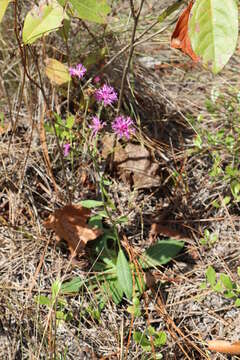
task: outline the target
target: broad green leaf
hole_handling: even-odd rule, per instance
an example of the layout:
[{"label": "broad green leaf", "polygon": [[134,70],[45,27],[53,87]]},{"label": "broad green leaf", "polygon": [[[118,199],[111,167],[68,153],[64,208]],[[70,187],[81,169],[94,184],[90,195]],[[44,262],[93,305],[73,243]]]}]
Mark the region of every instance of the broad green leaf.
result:
[{"label": "broad green leaf", "polygon": [[123,295],[123,291],[117,279],[115,280],[109,281],[109,289],[111,293],[112,299],[113,300],[115,304],[119,304],[121,302]]},{"label": "broad green leaf", "polygon": [[39,4],[39,6],[34,6],[31,11],[27,14],[25,18],[22,37],[25,44],[31,44],[43,35],[59,29],[62,25],[62,21],[68,18],[63,8],[58,4],[56,0],[51,0],[53,1],[49,1],[49,6],[47,3],[43,4]]},{"label": "broad green leaf", "polygon": [[1,22],[6,10],[8,5],[11,0],[0,0],[0,22]]},{"label": "broad green leaf", "polygon": [[54,84],[61,85],[70,81],[71,79],[71,77],[68,70],[68,67],[60,62],[52,58],[48,58],[46,61],[46,65],[45,70],[46,74],[48,77]]},{"label": "broad green leaf", "polygon": [[215,74],[221,70],[231,57],[236,47],[238,36],[238,8],[236,0],[196,0],[193,5],[189,22],[189,34],[193,50],[197,55],[201,57],[203,64],[210,67]]},{"label": "broad green leaf", "polygon": [[129,264],[122,249],[120,249],[118,255],[116,269],[117,267],[117,276],[119,284],[129,300],[130,298],[131,300],[133,287],[132,280],[132,276]]},{"label": "broad green leaf", "polygon": [[237,307],[240,307],[240,298],[238,298],[238,300],[237,298],[234,305]]},{"label": "broad green leaf", "polygon": [[161,331],[157,334],[157,335],[156,339],[154,341],[154,345],[160,347],[166,344],[167,338],[167,336],[165,332]]},{"label": "broad green leaf", "polygon": [[227,290],[231,290],[233,289],[233,285],[232,281],[229,276],[225,274],[221,274],[220,276],[220,280],[221,280],[224,286]]},{"label": "broad green leaf", "polygon": [[213,267],[211,266],[209,266],[206,272],[206,277],[209,283],[212,287],[214,287],[216,283],[216,273]]},{"label": "broad green leaf", "polygon": [[80,205],[81,205],[86,208],[90,208],[99,207],[103,206],[103,202],[102,201],[92,200],[82,200],[81,202],[80,200]]},{"label": "broad green leaf", "polygon": [[84,281],[79,277],[75,277],[70,281],[66,282],[61,285],[61,289],[60,290],[61,294],[68,293],[75,293],[79,291],[81,287],[84,283]]},{"label": "broad green leaf", "polygon": [[50,307],[52,305],[52,301],[47,297],[43,295],[39,295],[38,297],[37,295],[36,301],[41,305],[47,305],[45,306]]},{"label": "broad green leaf", "polygon": [[110,6],[108,5],[106,0],[69,0],[73,7],[76,11],[79,18],[85,20],[102,24],[102,23],[106,23],[106,17],[111,10]]},{"label": "broad green leaf", "polygon": [[151,267],[165,264],[170,261],[173,258],[181,251],[184,245],[184,241],[178,241],[173,239],[170,239],[166,240],[161,240],[156,244],[148,248],[142,255],[142,259],[141,261],[143,268],[147,268]]}]

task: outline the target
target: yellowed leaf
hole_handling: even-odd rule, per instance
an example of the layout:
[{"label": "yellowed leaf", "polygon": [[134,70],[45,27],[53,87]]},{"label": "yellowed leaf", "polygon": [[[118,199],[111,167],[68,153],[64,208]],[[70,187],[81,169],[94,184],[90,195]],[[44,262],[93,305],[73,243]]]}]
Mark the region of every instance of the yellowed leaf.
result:
[{"label": "yellowed leaf", "polygon": [[1,22],[6,10],[8,5],[12,0],[0,0],[0,22]]},{"label": "yellowed leaf", "polygon": [[71,79],[71,77],[69,73],[68,67],[57,60],[52,58],[48,58],[46,61],[46,65],[45,70],[46,74],[51,81],[55,84],[57,85],[61,85],[70,81]]}]

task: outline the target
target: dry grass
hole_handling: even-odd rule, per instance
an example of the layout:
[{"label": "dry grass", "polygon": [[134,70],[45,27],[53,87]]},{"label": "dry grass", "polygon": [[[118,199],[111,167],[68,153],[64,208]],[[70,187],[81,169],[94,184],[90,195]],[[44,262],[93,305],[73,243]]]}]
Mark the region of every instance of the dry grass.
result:
[{"label": "dry grass", "polygon": [[[113,179],[111,195],[118,204],[118,214],[129,213],[129,222],[122,229],[127,236],[130,249],[135,253],[148,246],[148,233],[152,221],[159,219],[166,225],[187,235],[189,239],[186,243],[185,251],[169,264],[151,272],[155,285],[147,290],[141,299],[141,316],[134,318],[127,312],[128,300],[117,306],[99,288],[92,291],[86,286],[75,296],[66,296],[65,312],[69,314],[69,320],[56,325],[55,310],[37,304],[36,297],[40,294],[50,297],[52,285],[56,279],[66,280],[78,276],[85,280],[91,275],[92,263],[83,270],[70,264],[67,252],[54,246],[53,237],[43,228],[43,221],[50,212],[67,202],[66,180],[63,173],[54,137],[48,136],[48,148],[53,175],[61,191],[61,197],[56,194],[43,153],[38,130],[43,102],[40,92],[32,87],[26,78],[21,98],[23,72],[11,27],[3,33],[9,20],[12,25],[12,15],[9,11],[1,27],[0,79],[1,87],[0,106],[5,115],[5,122],[8,127],[0,136],[0,329],[1,359],[149,359],[150,357],[129,335],[129,331],[145,331],[148,325],[167,332],[167,343],[162,349],[163,359],[201,359],[228,360],[227,355],[208,353],[206,343],[209,339],[222,338],[230,340],[239,340],[240,326],[240,313],[231,300],[209,290],[200,290],[200,285],[204,280],[207,267],[211,265],[219,272],[227,273],[235,280],[240,253],[239,246],[239,209],[235,206],[223,206],[216,210],[211,204],[213,198],[226,195],[227,184],[210,181],[209,172],[212,167],[211,151],[189,154],[189,149],[193,147],[194,132],[188,121],[189,115],[197,117],[201,113],[204,119],[202,126],[209,131],[215,131],[216,126],[206,109],[204,103],[213,86],[220,88],[227,98],[229,90],[239,86],[236,74],[239,67],[238,52],[222,73],[215,77],[199,67],[194,67],[185,57],[169,48],[169,31],[156,37],[137,48],[133,70],[129,78],[129,84],[134,84],[134,96],[131,88],[127,87],[123,107],[126,111],[132,105],[141,120],[142,141],[155,152],[162,170],[162,182],[158,188],[134,191],[117,178]],[[89,160],[83,150],[74,166],[69,162],[65,161],[67,178],[70,183],[73,203],[86,198],[96,198],[99,194],[98,186],[82,188],[81,177],[84,171],[89,172],[92,182],[96,182],[96,177],[91,168]],[[115,32],[107,35],[103,40],[109,51],[109,58],[129,40],[130,33],[126,15],[127,1],[123,1],[120,8],[122,25],[111,25]],[[105,76],[117,89],[125,59],[125,54],[105,72]],[[45,90],[51,102],[64,109],[66,104],[64,94],[59,94],[43,77]],[[218,240],[212,247],[204,247],[199,243],[205,227],[218,234]],[[158,2],[147,1],[139,27],[141,31],[152,18],[146,18],[151,4],[159,11]],[[56,53],[64,58],[65,52],[57,41],[49,40],[47,49],[50,55]],[[106,302],[98,320],[91,310],[98,308],[99,294]],[[88,33],[84,32],[90,51],[97,45]],[[75,49],[79,40],[77,35],[68,47]],[[70,55],[73,63],[77,58],[81,49]],[[174,183],[172,175],[175,170],[179,173],[178,181]],[[218,127],[224,124],[226,114],[218,119]],[[71,88],[71,96],[77,98],[76,88]],[[32,64],[29,71],[36,77],[36,70]],[[31,1],[23,5],[28,9]],[[84,49],[85,43],[78,45]],[[154,30],[161,28],[161,23]],[[36,49],[41,52],[41,45]]]}]

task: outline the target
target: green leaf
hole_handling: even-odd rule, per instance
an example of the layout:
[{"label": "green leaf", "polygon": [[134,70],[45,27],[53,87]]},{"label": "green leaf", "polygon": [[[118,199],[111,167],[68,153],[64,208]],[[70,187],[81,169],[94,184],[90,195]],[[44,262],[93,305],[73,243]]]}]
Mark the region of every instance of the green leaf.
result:
[{"label": "green leaf", "polygon": [[53,302],[57,299],[56,298],[59,294],[61,287],[61,281],[57,279],[57,281],[56,279],[52,285],[52,300]]},{"label": "green leaf", "polygon": [[68,293],[74,293],[79,292],[79,291],[81,287],[84,283],[84,281],[79,277],[75,277],[70,281],[66,282],[61,285],[61,289],[60,290],[61,294]]},{"label": "green leaf", "polygon": [[231,290],[233,289],[233,285],[232,281],[228,275],[224,274],[220,274],[220,279],[222,282],[224,286],[227,290]]},{"label": "green leaf", "polygon": [[167,338],[167,336],[165,332],[161,331],[157,334],[157,336],[154,341],[154,345],[160,347],[166,344]]},{"label": "green leaf", "polygon": [[6,10],[8,5],[11,0],[0,0],[0,22],[1,22]]},{"label": "green leaf", "polygon": [[110,6],[108,5],[106,0],[69,0],[73,7],[76,11],[78,15],[81,19],[85,20],[102,24],[102,23],[106,23],[106,17],[111,10]]},{"label": "green leaf", "polygon": [[118,255],[116,268],[117,270],[117,276],[119,284],[129,300],[130,298],[131,300],[133,287],[132,280],[132,276],[129,264],[122,249],[120,249]]},{"label": "green leaf", "polygon": [[222,293],[224,290],[224,288],[222,283],[219,279],[216,284],[217,285],[212,286],[212,289],[217,292],[220,293]]},{"label": "green leaf", "polygon": [[100,229],[103,229],[102,218],[102,217],[98,215],[95,215],[91,217],[88,222],[88,225],[92,227],[96,227]]},{"label": "green leaf", "polygon": [[40,295],[36,297],[36,301],[41,305],[45,305],[50,308],[52,303],[52,302],[48,297],[41,295]]},{"label": "green leaf", "polygon": [[161,240],[156,244],[155,244],[147,249],[142,255],[141,263],[143,267],[143,268],[147,268],[160,265],[165,264],[170,261],[181,251],[184,245],[184,241],[178,241],[173,239],[170,239],[166,240]]},{"label": "green leaf", "polygon": [[66,120],[66,126],[68,129],[72,129],[73,126],[75,121],[75,117],[73,115],[69,116]]},{"label": "green leaf", "polygon": [[63,9],[55,0],[51,0],[49,5],[45,4],[39,4],[39,6],[34,6],[31,11],[27,14],[25,18],[22,36],[24,44],[31,44],[43,35],[51,32],[55,30],[62,26],[62,21],[68,17]]},{"label": "green leaf", "polygon": [[238,300],[237,298],[234,305],[237,307],[240,307],[240,298],[238,298]]},{"label": "green leaf", "polygon": [[114,280],[116,281],[109,281],[109,287],[112,297],[112,301],[113,299],[114,303],[118,305],[122,300],[123,296],[123,291],[118,281],[119,280]]},{"label": "green leaf", "polygon": [[211,266],[209,266],[206,272],[206,277],[208,281],[212,288],[213,287],[214,287],[216,283],[216,273],[213,267]]},{"label": "green leaf", "polygon": [[134,331],[133,334],[133,338],[135,342],[142,346],[142,348],[146,351],[151,351],[151,344],[147,337],[142,332],[138,331]]},{"label": "green leaf", "polygon": [[240,278],[240,266],[238,267],[237,268],[237,273]]},{"label": "green leaf", "polygon": [[84,207],[87,208],[91,208],[100,207],[104,205],[103,201],[91,200],[83,200],[79,202],[81,203],[80,204]]},{"label": "green leaf", "polygon": [[189,22],[189,34],[193,51],[202,58],[203,64],[207,66],[209,65],[212,71],[216,74],[222,69],[234,52],[236,47],[238,36],[238,8],[236,0],[196,0],[193,5]]}]

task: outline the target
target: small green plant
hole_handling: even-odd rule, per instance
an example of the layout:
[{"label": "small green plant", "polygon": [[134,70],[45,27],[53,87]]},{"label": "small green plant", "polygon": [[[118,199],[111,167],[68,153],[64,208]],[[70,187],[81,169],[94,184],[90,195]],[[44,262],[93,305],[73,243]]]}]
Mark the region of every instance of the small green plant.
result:
[{"label": "small green plant", "polygon": [[57,325],[62,321],[66,321],[71,319],[72,317],[72,313],[68,311],[66,311],[67,302],[61,297],[59,297],[59,293],[61,288],[61,282],[57,279],[52,285],[51,291],[51,295],[49,296],[42,295],[38,295],[35,299],[39,305],[41,305],[47,307],[50,311],[54,310]]},{"label": "small green plant", "polygon": [[[162,346],[166,344],[167,338],[167,336],[165,332],[161,331],[156,331],[153,326],[148,326],[147,330],[143,332],[141,331],[134,331],[133,334],[133,338],[135,342],[139,345],[140,345],[144,352],[148,353],[152,351],[152,345],[158,351]],[[163,357],[161,353],[157,353],[155,358],[160,359],[164,358]],[[152,357],[148,357],[148,359],[152,359]]]},{"label": "small green plant", "polygon": [[216,233],[212,233],[207,229],[205,229],[204,232],[204,237],[200,239],[200,242],[202,245],[206,245],[210,247],[216,242],[218,241],[218,235]]},{"label": "small green plant", "polygon": [[210,181],[215,184],[220,183],[225,185],[225,190],[222,198],[216,198],[211,204],[216,208],[223,206],[229,206],[232,204],[238,204],[240,201],[240,163],[239,154],[240,140],[239,117],[240,113],[239,100],[239,93],[231,89],[229,90],[230,96],[220,93],[218,89],[213,89],[211,96],[206,102],[206,108],[211,119],[211,124],[215,127],[212,131],[208,128],[204,127],[202,122],[203,118],[202,115],[198,116],[197,120],[190,120],[198,134],[194,140],[195,152],[197,153],[201,152],[209,154],[212,160],[212,167],[209,173]]},{"label": "small green plant", "polygon": [[[221,273],[217,275],[215,269],[211,266],[209,266],[206,272],[206,282],[204,282],[201,286],[202,289],[206,288],[209,284],[213,291],[214,291],[221,294],[226,298],[234,300],[234,304],[236,307],[240,307],[240,284],[231,280],[230,276],[223,273]],[[237,272],[239,278],[240,276],[240,267],[238,267]]]}]

